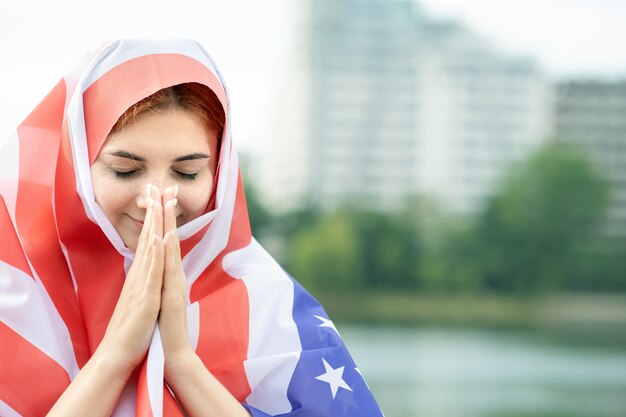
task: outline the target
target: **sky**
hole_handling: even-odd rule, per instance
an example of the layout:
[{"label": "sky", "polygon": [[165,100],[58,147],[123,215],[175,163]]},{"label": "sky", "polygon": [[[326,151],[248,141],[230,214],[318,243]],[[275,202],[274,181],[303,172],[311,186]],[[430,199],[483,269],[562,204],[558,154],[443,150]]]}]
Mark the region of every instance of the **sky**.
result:
[{"label": "sky", "polygon": [[[285,73],[292,48],[293,32],[297,24],[294,17],[305,0],[180,0],[176,2],[161,0],[109,0],[105,1],[67,0],[54,2],[47,0],[3,0],[0,6],[0,52],[2,81],[0,93],[5,99],[0,112],[0,142],[7,136],[84,53],[108,39],[124,37],[189,37],[198,39],[212,55],[223,73],[232,98],[233,131],[240,148],[255,150],[261,148],[271,136],[272,109],[278,84]],[[535,59],[553,77],[599,77],[626,78],[626,0],[417,0],[422,6],[424,13],[438,19],[456,20],[484,37],[504,52],[525,55]]]},{"label": "sky", "polygon": [[44,0],[3,0],[0,4],[0,72],[4,81],[0,85],[0,95],[5,98],[0,114],[0,144],[86,52],[95,48],[106,40],[118,38],[193,38],[199,41],[216,61],[224,77],[231,96],[234,134],[248,139],[249,145],[258,132],[268,131],[270,117],[265,114],[270,106],[279,74],[275,69],[284,67],[286,32],[291,30],[288,5],[291,0],[206,0],[200,1],[180,0],[176,1],[154,0],[108,0],[104,2],[81,0],[48,1]]},{"label": "sky", "polygon": [[558,78],[593,77],[626,78],[626,1],[622,0],[421,0],[422,7],[430,16],[461,21],[466,26],[488,39],[502,50],[529,56],[537,60],[545,69],[551,77]]}]

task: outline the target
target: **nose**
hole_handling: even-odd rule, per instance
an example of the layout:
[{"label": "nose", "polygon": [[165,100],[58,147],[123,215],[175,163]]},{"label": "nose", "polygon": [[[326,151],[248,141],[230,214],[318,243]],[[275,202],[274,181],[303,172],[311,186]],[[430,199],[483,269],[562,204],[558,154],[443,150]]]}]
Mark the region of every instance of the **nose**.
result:
[{"label": "nose", "polygon": [[152,186],[157,188],[160,197],[164,196],[165,192],[168,188],[174,192],[173,190],[179,188],[168,179],[161,177],[153,176],[148,183],[144,184],[143,188],[140,189],[136,194],[136,202],[137,206],[141,208],[146,209],[148,204],[148,184],[151,184]]},{"label": "nose", "polygon": [[146,209],[148,206],[149,185],[152,183],[150,182],[145,184],[144,183],[143,187],[139,186],[135,193],[136,197],[135,199],[136,203],[136,204],[139,208]]}]

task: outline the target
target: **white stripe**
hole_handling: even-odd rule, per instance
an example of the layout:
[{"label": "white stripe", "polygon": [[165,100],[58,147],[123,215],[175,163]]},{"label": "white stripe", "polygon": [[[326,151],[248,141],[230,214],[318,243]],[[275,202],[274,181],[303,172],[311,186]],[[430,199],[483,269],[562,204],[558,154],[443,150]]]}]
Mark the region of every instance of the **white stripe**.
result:
[{"label": "white stripe", "polygon": [[19,138],[15,130],[0,147],[0,155],[2,155],[2,162],[0,165],[0,193],[4,199],[12,221],[15,223],[16,200],[17,198],[19,170]]},{"label": "white stripe", "polygon": [[[74,292],[76,295],[78,291],[78,286],[73,269],[72,265],[70,261],[69,253],[65,244],[59,239],[58,241],[70,274],[72,281]],[[55,219],[57,218],[56,205],[52,204],[53,215]],[[57,189],[53,188],[52,195],[52,201],[55,202],[56,200],[56,190]],[[57,231],[57,235],[59,235],[58,223],[55,222],[56,229]]]},{"label": "white stripe", "polygon": [[63,367],[72,379],[76,376],[79,370],[76,361],[68,329],[55,308],[44,287],[36,276],[36,281],[23,271],[0,261],[0,320],[35,346]]},{"label": "white stripe", "polygon": [[21,415],[14,410],[8,405],[0,399],[0,415],[3,417],[22,417]]},{"label": "white stripe", "polygon": [[72,266],[70,262],[69,254],[67,250],[67,248],[63,242],[59,240],[59,244],[62,252],[64,256],[73,284],[74,292],[77,293],[78,289],[78,285],[76,280],[75,277]]},{"label": "white stripe", "polygon": [[147,364],[147,375],[146,375],[148,391],[148,395],[153,417],[162,417],[163,411],[163,398],[164,354],[158,324],[155,328],[148,353]]},{"label": "white stripe", "polygon": [[213,72],[215,76],[219,79],[219,74],[214,65],[212,60],[205,50],[195,41],[182,39],[174,40],[146,40],[125,39],[114,41],[104,47],[100,51],[95,57],[81,82],[83,92],[88,88],[98,79],[118,65],[128,61],[142,56],[156,54],[178,54],[188,56],[196,60]]},{"label": "white stripe", "polygon": [[223,259],[223,266],[226,272],[235,277],[243,280],[248,291],[250,331],[249,337],[248,358],[244,365],[252,392],[247,399],[248,404],[270,415],[282,414],[291,411],[291,405],[287,396],[287,390],[302,349],[297,327],[292,315],[294,287],[291,280],[265,250],[254,239],[247,247],[229,254]]},{"label": "white stripe", "polygon": [[111,416],[112,417],[128,417],[135,416],[136,407],[137,389],[136,378],[130,378],[121,395]]}]

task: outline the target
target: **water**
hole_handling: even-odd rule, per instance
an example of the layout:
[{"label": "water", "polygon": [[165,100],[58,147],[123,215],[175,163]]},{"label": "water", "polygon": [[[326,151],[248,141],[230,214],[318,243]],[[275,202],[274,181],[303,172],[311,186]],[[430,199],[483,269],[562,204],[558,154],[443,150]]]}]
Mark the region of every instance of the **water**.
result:
[{"label": "water", "polygon": [[585,416],[612,417],[626,417],[626,351],[621,350],[548,343],[528,333],[487,331],[407,328],[339,327],[339,331],[387,417],[580,417]]}]

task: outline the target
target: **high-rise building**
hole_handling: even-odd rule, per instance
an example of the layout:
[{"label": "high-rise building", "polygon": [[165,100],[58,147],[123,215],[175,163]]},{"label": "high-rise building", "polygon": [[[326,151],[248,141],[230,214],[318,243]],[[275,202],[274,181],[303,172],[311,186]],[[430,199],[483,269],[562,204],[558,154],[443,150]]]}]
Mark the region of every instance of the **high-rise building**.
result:
[{"label": "high-rise building", "polygon": [[605,231],[605,236],[626,238],[626,116],[626,81],[571,81],[558,84],[556,98],[555,137],[560,141],[575,145],[587,154],[596,167],[609,181],[611,186],[610,203]]},{"label": "high-rise building", "polygon": [[434,22],[427,25],[421,42],[425,44],[419,57],[420,76],[419,91],[420,102],[418,131],[415,139],[418,149],[415,167],[416,189],[437,197],[444,207],[460,213],[473,213],[496,188],[501,178],[515,162],[522,160],[548,137],[551,124],[551,88],[548,81],[532,61],[522,58],[510,57],[494,50],[482,39],[456,24]]},{"label": "high-rise building", "polygon": [[540,71],[528,60],[507,57],[492,50],[489,45],[457,24],[431,22],[413,0],[309,0],[302,9],[291,70],[283,82],[285,89],[278,111],[276,144],[266,159],[270,165],[262,170],[266,200],[284,207],[312,203],[327,207],[353,203],[379,209],[394,209],[410,195],[427,193],[439,201],[444,208],[459,212],[470,212],[479,206],[510,163],[524,156],[546,136],[549,122],[546,116],[548,85]]}]

